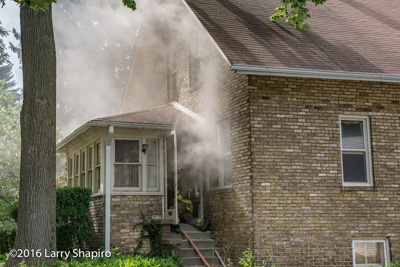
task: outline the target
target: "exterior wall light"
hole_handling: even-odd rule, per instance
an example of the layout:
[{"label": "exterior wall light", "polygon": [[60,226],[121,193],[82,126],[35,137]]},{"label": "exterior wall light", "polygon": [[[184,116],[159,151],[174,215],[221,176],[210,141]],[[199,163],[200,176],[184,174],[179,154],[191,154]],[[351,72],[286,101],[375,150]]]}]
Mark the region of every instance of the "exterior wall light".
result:
[{"label": "exterior wall light", "polygon": [[142,144],[142,152],[145,153],[146,153],[148,146],[148,144]]}]

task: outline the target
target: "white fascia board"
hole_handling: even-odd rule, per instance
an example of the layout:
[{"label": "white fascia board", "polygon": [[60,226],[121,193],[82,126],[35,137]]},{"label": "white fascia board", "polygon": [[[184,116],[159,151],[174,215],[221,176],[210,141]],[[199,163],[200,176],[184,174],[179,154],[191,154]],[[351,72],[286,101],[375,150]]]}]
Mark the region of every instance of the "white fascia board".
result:
[{"label": "white fascia board", "polygon": [[400,75],[390,74],[369,73],[357,72],[333,71],[322,70],[306,69],[288,68],[268,67],[262,66],[240,65],[233,64],[231,67],[231,70],[239,74],[252,75],[275,76],[293,77],[310,78],[328,79],[349,80],[370,81],[385,82],[389,82],[400,83]]}]

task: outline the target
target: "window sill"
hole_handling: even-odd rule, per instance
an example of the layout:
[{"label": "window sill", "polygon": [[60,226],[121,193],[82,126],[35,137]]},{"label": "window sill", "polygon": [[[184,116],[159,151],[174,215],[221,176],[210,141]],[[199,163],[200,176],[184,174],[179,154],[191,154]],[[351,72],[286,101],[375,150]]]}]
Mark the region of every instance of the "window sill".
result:
[{"label": "window sill", "polygon": [[125,195],[148,195],[163,196],[164,194],[160,192],[143,192],[137,191],[133,192],[125,191],[114,191],[110,193],[112,196]]},{"label": "window sill", "polygon": [[222,191],[230,191],[232,189],[232,185],[228,185],[230,186],[219,187],[213,188],[209,188],[208,187],[207,192]]},{"label": "window sill", "polygon": [[376,187],[372,186],[342,186],[341,189],[343,191],[377,191]]}]

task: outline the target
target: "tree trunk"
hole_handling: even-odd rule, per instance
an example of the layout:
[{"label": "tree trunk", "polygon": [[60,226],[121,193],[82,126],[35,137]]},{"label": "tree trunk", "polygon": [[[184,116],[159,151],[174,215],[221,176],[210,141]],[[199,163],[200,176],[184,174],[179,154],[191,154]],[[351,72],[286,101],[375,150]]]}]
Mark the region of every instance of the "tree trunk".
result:
[{"label": "tree trunk", "polygon": [[[17,251],[17,257],[10,257],[5,266],[18,266],[18,262],[24,261],[29,266],[44,262],[49,265],[56,259],[47,257],[52,251],[56,252],[56,219],[55,215],[56,201],[56,116],[56,56],[53,29],[51,8],[45,12],[41,11],[35,12],[28,6],[22,4],[20,9],[22,58],[23,70],[23,105],[21,113],[21,161],[18,220],[16,237],[14,247]],[[22,249],[22,257],[18,257],[20,253],[19,249]]]}]

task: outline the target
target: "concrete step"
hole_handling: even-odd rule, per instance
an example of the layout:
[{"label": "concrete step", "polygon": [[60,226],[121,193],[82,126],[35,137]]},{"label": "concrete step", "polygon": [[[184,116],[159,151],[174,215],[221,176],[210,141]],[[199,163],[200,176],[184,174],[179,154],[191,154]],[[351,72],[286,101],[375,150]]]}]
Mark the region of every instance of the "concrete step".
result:
[{"label": "concrete step", "polygon": [[[214,239],[192,239],[197,248],[214,248],[216,247]],[[188,240],[184,239],[186,240],[182,240],[181,244],[181,248],[191,248],[191,245]]]},{"label": "concrete step", "polygon": [[185,231],[185,232],[192,240],[195,239],[211,239],[211,232],[209,231],[202,232],[200,231]]},{"label": "concrete step", "polygon": [[[198,255],[194,248],[182,248],[178,253],[179,256],[182,257],[197,257]],[[209,257],[214,255],[214,249],[212,248],[198,248],[201,254],[205,257]]]},{"label": "concrete step", "polygon": [[181,229],[182,228],[185,232],[188,231],[199,231],[199,229],[191,225],[187,224],[180,223],[179,225]]},{"label": "concrete step", "polygon": [[[182,257],[184,267],[185,266],[205,266],[205,265],[202,260],[198,257]],[[217,257],[214,258],[210,257],[205,257],[205,258],[209,265],[214,266],[222,266]]]}]

